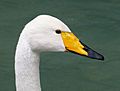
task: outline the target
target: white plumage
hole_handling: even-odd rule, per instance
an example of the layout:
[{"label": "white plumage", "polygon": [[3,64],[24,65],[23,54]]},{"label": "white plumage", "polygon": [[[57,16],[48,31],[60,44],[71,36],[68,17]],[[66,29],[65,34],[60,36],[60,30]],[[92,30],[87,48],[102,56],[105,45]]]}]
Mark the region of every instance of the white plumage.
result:
[{"label": "white plumage", "polygon": [[67,50],[78,54],[86,56],[91,58],[103,60],[104,59],[103,56],[98,53],[94,51],[90,48],[84,44],[80,42],[77,38],[63,22],[56,18],[48,15],[40,15],[28,23],[24,28],[21,34],[20,35],[18,43],[16,48],[15,61],[15,68],[16,86],[16,90],[19,91],[41,91],[40,78],[39,72],[40,54],[42,52],[52,51],[56,52],[60,51],[63,52]]},{"label": "white plumage", "polygon": [[65,47],[62,40],[61,35],[57,34],[56,34],[55,30],[59,29],[63,31],[67,31],[70,32],[70,29],[62,22],[56,18],[53,17],[48,15],[40,15],[28,23],[25,27],[20,35],[16,50],[15,61],[15,67],[16,85],[16,90],[19,91],[41,91],[39,73],[39,55],[40,57],[39,53],[43,51],[65,51]]}]

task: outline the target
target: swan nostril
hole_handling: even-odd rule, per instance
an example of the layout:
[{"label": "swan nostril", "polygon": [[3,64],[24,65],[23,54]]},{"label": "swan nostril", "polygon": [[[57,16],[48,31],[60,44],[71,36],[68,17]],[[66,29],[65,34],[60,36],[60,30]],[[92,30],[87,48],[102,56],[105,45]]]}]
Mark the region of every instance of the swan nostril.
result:
[{"label": "swan nostril", "polygon": [[84,47],[83,49],[88,52],[88,49]]}]

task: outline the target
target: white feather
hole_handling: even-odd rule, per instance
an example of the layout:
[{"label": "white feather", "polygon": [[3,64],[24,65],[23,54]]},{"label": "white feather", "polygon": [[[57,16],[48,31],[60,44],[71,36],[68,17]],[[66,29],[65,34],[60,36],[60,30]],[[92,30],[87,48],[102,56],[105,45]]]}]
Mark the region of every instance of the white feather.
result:
[{"label": "white feather", "polygon": [[66,31],[70,32],[70,30],[63,22],[56,18],[48,15],[40,15],[28,23],[25,27],[20,35],[16,50],[15,59],[15,67],[16,85],[16,90],[19,91],[41,91],[40,79],[39,70],[39,65],[40,61],[39,56],[40,56],[39,54],[44,51],[44,52],[49,51],[65,51],[65,47],[62,39],[60,34],[56,34],[55,30],[58,29],[63,30],[61,31]]}]

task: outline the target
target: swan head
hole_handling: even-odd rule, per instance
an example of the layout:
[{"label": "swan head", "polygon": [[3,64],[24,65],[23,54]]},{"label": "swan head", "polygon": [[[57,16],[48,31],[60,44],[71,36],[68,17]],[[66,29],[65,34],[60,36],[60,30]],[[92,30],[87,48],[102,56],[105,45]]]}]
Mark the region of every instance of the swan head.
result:
[{"label": "swan head", "polygon": [[23,31],[25,35],[27,38],[28,43],[29,43],[32,50],[38,52],[55,51],[57,52],[58,51],[64,52],[67,51],[84,56],[91,58],[98,59],[98,60],[102,60],[105,58],[102,55],[94,51],[79,40],[64,23],[60,20],[52,16],[46,15],[41,15],[37,17],[31,21],[25,26],[24,31]]}]

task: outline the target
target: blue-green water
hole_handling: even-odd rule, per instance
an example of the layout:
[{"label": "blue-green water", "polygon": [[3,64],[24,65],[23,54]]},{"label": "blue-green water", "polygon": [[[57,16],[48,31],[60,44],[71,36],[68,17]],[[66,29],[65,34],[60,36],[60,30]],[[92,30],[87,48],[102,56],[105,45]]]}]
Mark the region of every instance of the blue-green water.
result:
[{"label": "blue-green water", "polygon": [[15,87],[14,66],[14,54],[15,48],[19,34],[23,28],[25,24],[35,17],[40,14],[49,14],[55,16],[59,18],[66,23],[75,34],[78,37],[88,45],[105,56],[105,61],[103,62],[98,61],[90,59],[69,53],[43,53],[41,56],[41,80],[43,91],[120,91],[120,34],[120,0],[42,0],[0,0],[0,91],[15,91]]}]

